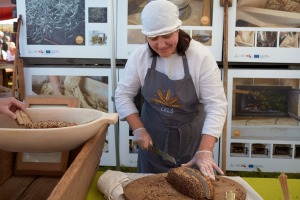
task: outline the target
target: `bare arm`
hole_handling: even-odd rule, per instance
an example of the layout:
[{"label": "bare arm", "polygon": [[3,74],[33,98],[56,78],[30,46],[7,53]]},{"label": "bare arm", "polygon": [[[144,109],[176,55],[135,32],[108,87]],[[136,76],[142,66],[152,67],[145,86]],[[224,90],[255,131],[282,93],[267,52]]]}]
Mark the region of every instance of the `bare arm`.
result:
[{"label": "bare arm", "polygon": [[60,80],[59,76],[49,76],[49,80],[53,88],[54,95],[62,95],[62,93],[60,89]]},{"label": "bare arm", "polygon": [[216,142],[216,138],[210,135],[204,134],[202,136],[201,142],[199,146],[198,151],[206,150],[207,151],[211,151],[212,153],[215,144]]},{"label": "bare arm", "polygon": [[131,129],[134,130],[138,128],[143,128],[144,126],[137,113],[134,113],[126,117],[126,119]]}]

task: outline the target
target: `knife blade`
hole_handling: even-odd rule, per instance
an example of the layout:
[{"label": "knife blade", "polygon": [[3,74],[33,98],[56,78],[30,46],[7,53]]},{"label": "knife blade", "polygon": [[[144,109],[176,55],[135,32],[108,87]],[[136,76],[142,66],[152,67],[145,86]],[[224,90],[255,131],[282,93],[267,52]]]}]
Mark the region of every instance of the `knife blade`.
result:
[{"label": "knife blade", "polygon": [[161,156],[162,158],[171,162],[174,164],[176,164],[176,162],[175,158],[170,155],[150,144],[149,147],[150,150],[155,153]]}]

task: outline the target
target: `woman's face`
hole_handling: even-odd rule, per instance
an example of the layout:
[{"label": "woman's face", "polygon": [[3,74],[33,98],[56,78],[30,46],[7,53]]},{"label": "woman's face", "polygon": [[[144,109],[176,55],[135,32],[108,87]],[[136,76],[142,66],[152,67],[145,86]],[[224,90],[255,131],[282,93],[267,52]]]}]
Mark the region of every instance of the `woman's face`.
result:
[{"label": "woman's face", "polygon": [[152,49],[158,54],[161,56],[159,57],[167,57],[175,53],[176,53],[177,44],[178,42],[179,32],[178,30],[169,34],[160,36],[152,37],[147,37],[147,40]]}]

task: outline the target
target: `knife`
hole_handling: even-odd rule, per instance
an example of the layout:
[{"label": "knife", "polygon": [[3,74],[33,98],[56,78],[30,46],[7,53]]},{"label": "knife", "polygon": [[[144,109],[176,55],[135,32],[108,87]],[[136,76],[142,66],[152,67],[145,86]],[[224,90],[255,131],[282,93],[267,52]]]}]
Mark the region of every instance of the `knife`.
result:
[{"label": "knife", "polygon": [[174,164],[176,164],[176,162],[175,158],[161,150],[157,148],[150,144],[149,147],[150,150],[155,153],[161,156],[162,158],[171,162]]}]

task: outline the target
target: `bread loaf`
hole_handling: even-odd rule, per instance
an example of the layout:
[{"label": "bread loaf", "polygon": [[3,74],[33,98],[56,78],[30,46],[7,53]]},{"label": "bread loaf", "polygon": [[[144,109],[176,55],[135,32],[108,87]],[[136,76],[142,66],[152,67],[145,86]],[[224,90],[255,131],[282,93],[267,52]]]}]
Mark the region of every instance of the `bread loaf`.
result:
[{"label": "bread loaf", "polygon": [[169,171],[166,178],[168,182],[174,189],[183,194],[193,199],[201,200],[202,199],[213,199],[215,190],[214,191],[214,186],[212,182],[209,178],[203,176],[200,171],[192,168],[184,167],[177,167],[179,168],[174,168],[170,170]]}]

